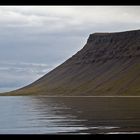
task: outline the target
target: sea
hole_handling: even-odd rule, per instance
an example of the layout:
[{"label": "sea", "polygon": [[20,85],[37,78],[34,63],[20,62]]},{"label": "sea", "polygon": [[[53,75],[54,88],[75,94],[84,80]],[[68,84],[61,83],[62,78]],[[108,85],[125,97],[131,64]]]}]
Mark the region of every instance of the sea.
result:
[{"label": "sea", "polygon": [[113,134],[140,134],[140,97],[118,97],[112,96],[104,97],[82,96],[78,97],[74,96],[57,97],[43,96],[0,96],[0,134],[58,134],[56,135],[66,134],[70,135],[79,134],[83,135],[88,134],[106,134],[104,135]]}]

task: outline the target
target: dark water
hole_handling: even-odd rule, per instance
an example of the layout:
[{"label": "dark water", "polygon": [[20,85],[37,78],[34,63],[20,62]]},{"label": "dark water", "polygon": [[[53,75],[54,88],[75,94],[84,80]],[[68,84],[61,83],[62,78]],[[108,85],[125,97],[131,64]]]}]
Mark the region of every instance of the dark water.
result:
[{"label": "dark water", "polygon": [[134,134],[140,132],[140,98],[134,97],[101,97],[47,97],[43,96],[37,97],[33,96],[9,97],[0,97],[0,134],[107,134],[130,133]]}]

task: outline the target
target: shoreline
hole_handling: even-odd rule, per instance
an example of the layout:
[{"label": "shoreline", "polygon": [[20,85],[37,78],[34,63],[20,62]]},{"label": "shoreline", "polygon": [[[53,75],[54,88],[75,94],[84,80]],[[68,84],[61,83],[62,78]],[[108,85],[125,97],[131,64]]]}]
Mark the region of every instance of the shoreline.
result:
[{"label": "shoreline", "polygon": [[16,96],[23,96],[21,97],[25,96],[29,96],[33,97],[31,96],[40,97],[50,97],[53,98],[51,97],[56,98],[60,98],[58,97],[63,98],[79,98],[77,97],[86,98],[94,97],[97,98],[139,98],[140,96],[54,96],[40,95],[0,95],[1,96],[13,96],[11,97]]}]

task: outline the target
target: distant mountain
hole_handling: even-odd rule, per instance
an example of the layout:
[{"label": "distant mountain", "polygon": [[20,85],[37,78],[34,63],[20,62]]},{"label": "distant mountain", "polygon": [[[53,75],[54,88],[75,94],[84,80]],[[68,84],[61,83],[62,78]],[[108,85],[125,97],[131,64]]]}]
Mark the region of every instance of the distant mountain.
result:
[{"label": "distant mountain", "polygon": [[112,33],[95,33],[90,35],[84,47],[78,52],[76,54],[47,74],[33,83],[27,86],[17,90],[8,93],[5,95],[47,95],[51,96],[55,95],[60,96],[58,95],[73,96],[84,96],[89,95],[96,96],[115,95],[121,96],[130,95],[134,96],[136,95],[140,95],[140,30],[131,31]]}]

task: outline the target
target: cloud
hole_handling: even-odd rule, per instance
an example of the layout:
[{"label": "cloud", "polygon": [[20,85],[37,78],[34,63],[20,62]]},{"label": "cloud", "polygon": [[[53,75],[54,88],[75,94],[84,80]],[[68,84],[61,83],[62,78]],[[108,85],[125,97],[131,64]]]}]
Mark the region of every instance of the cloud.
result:
[{"label": "cloud", "polygon": [[[18,88],[26,85],[36,80],[51,70],[54,66],[50,66],[45,64],[37,63],[24,63],[26,62],[14,63],[13,61],[13,63],[2,61],[0,61],[0,79],[1,77],[0,84],[0,88],[7,88],[9,91],[9,88]],[[5,90],[6,92],[6,89]]]},{"label": "cloud", "polygon": [[0,7],[0,14],[1,18],[0,21],[1,25],[5,26],[21,27],[19,26],[32,27],[42,27],[48,29],[48,31],[55,31],[56,29],[60,31],[62,29],[67,28],[67,30],[69,30],[68,26],[74,26],[78,27],[90,24],[105,23],[117,22],[122,23],[131,22],[135,23],[136,22],[140,22],[139,16],[140,10],[139,6],[19,6],[13,6],[15,7],[9,6],[4,6]]}]

